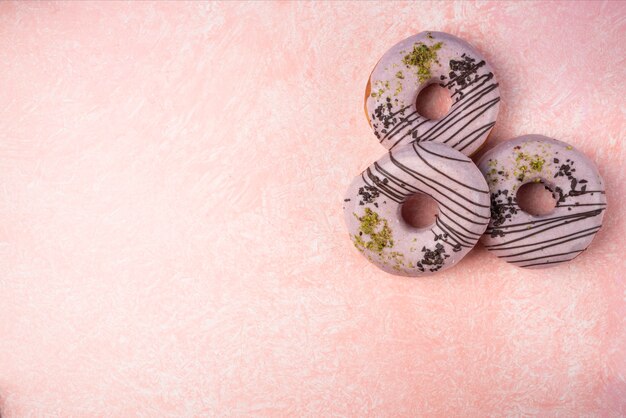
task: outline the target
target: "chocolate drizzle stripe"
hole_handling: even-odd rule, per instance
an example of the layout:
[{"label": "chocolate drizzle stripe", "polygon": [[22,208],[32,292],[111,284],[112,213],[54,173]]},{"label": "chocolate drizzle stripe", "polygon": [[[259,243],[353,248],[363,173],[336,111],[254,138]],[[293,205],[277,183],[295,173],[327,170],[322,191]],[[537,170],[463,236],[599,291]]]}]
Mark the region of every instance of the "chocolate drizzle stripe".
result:
[{"label": "chocolate drizzle stripe", "polygon": [[443,221],[442,217],[444,217],[447,219],[451,219],[445,214],[440,214],[442,215],[437,217],[438,221],[445,226],[448,230],[452,231],[456,235],[460,237],[462,237],[468,240],[475,240],[477,236],[481,236],[482,235],[474,232],[468,231],[465,232],[475,235],[473,236],[475,237],[471,237],[462,233],[455,229],[451,226],[447,224]]},{"label": "chocolate drizzle stripe", "polygon": [[[469,108],[498,86],[497,84],[493,84],[483,90],[482,94],[478,93],[474,96],[468,95],[453,105],[453,109],[444,117],[415,139],[419,141],[426,141],[435,139],[446,132],[452,127],[458,123],[464,120],[478,110],[487,105],[472,121],[481,116],[490,108],[499,102],[500,98],[498,97],[473,109],[469,110],[466,114],[462,112]],[[400,139],[394,143],[393,148],[403,139],[417,131],[420,126],[429,121],[428,119],[406,131]],[[447,127],[434,137],[427,137],[429,133],[435,134],[439,129]],[[470,99],[475,99],[463,107],[459,107]],[[449,140],[455,135],[450,135],[448,139]],[[449,123],[450,125],[446,127]]]},{"label": "chocolate drizzle stripe", "polygon": [[605,206],[608,204],[604,203],[587,203],[589,204],[582,203],[578,203],[576,204],[557,204],[556,207],[569,207],[588,206]]},{"label": "chocolate drizzle stripe", "polygon": [[[472,144],[485,133],[490,130],[494,125],[495,127],[495,122],[490,122],[480,128],[473,132],[475,132],[481,130],[472,139],[460,148],[457,150],[462,151],[466,148]],[[461,144],[470,134],[465,137],[461,139],[458,143],[453,146],[455,147]]]},{"label": "chocolate drizzle stripe", "polygon": [[[373,164],[375,168],[380,174],[383,179],[387,180],[387,182],[381,181],[378,176],[374,175],[371,177],[373,181],[375,181],[376,186],[383,192],[387,190],[393,190],[401,196],[401,203],[409,196],[417,192],[425,193],[417,187],[411,185],[406,183],[394,176],[385,171],[377,162]],[[397,185],[398,187],[394,189],[391,183]],[[373,173],[369,168],[368,170],[373,174]]]},{"label": "chocolate drizzle stripe", "polygon": [[[492,249],[492,251],[505,250],[528,247],[535,245],[543,244],[548,242],[553,242],[553,243],[549,245],[540,247],[523,252],[515,254],[503,255],[502,258],[516,257],[517,256],[533,252],[538,251],[568,242],[575,240],[594,234],[601,228],[598,226],[575,232],[564,236],[529,244],[522,245],[504,248],[500,248]],[[560,242],[554,242],[560,240],[565,238],[569,238]],[[578,236],[573,236],[580,234],[586,233],[586,234]]]},{"label": "chocolate drizzle stripe", "polygon": [[[590,217],[599,215],[604,209],[605,208],[599,209],[584,212],[580,212],[571,214],[548,218],[543,219],[539,220],[507,225],[503,225],[495,227],[488,228],[487,232],[490,232],[492,230],[496,230],[505,229],[518,226],[530,225],[541,226],[544,224],[551,223],[550,221],[558,222],[558,221],[571,218],[580,217]],[[521,229],[514,231],[503,231],[506,233],[513,233],[523,231],[527,231],[527,229]]]},{"label": "chocolate drizzle stripe", "polygon": [[[467,246],[473,246],[473,242],[469,242],[460,237],[453,229],[449,229],[445,227],[445,223],[441,222],[438,216],[436,216],[435,220],[435,224],[445,233],[449,236],[456,242],[460,245]],[[468,245],[463,245],[463,244],[467,244]]]},{"label": "chocolate drizzle stripe", "polygon": [[[408,184],[390,173],[381,167],[378,163],[374,163],[374,167],[381,175],[382,179],[387,179],[387,183],[375,176],[370,168],[366,169],[367,176],[370,180],[381,193],[398,203],[402,203],[409,196],[419,191],[428,195],[440,205],[448,210],[460,218],[477,225],[483,225],[489,222],[490,217],[476,213],[467,207],[445,195],[430,185],[422,178],[423,176],[405,166],[393,157],[393,153],[389,152],[390,159],[393,164],[401,170],[413,178],[418,180],[437,193],[428,193]],[[484,222],[478,222],[454,210],[443,201],[445,199],[455,204],[470,214],[485,220]],[[429,178],[424,178],[452,191],[446,186]],[[396,190],[390,183],[400,186],[401,190]],[[454,181],[451,177],[435,169],[438,172],[444,176]],[[463,197],[475,206],[480,206],[464,197]],[[485,208],[490,207],[487,205],[479,205]],[[364,175],[363,180],[369,185]],[[419,156],[425,163],[426,161],[423,157]],[[441,195],[441,198],[436,197]]]},{"label": "chocolate drizzle stripe", "polygon": [[372,181],[373,185],[368,182],[364,175],[363,178],[366,184],[372,187],[374,187],[386,196],[392,200],[397,203],[402,203],[406,197],[406,195],[401,194],[383,184],[374,176],[369,168],[366,171],[366,172],[370,180]]},{"label": "chocolate drizzle stripe", "polygon": [[[446,143],[457,136],[461,132],[468,126],[477,119],[488,109],[492,107],[499,102],[500,97],[488,102],[473,110],[464,116],[464,119],[474,112],[484,106],[488,106],[485,110],[476,115],[471,119],[464,125],[455,132],[449,136],[449,138],[442,142]],[[477,131],[483,129],[486,131],[485,126],[489,125],[494,126],[496,122],[490,122],[478,128],[462,138],[455,144],[452,146],[455,147]],[[435,138],[427,140],[433,140],[437,138]],[[454,125],[452,125],[448,128],[450,128]]]},{"label": "chocolate drizzle stripe", "polygon": [[[390,118],[391,117],[395,116],[402,112],[411,107],[411,105],[408,105],[403,107],[397,111],[390,114]],[[413,114],[417,114],[417,112],[415,111],[408,115],[407,116],[407,117]]]},{"label": "chocolate drizzle stripe", "polygon": [[[498,97],[477,107],[466,114],[462,118],[458,120],[443,131],[438,135],[432,138],[424,139],[425,140],[431,141],[435,139],[461,121],[468,117],[481,108],[487,106],[484,110],[476,115],[456,131],[450,135],[443,143],[446,143],[455,137],[474,121],[480,117],[485,113],[485,111],[492,107],[500,101],[500,98]],[[453,147],[459,144],[477,131],[484,128],[486,125],[483,125],[462,138],[457,143],[453,145]],[[495,125],[495,122],[488,122],[487,125],[491,124]]]},{"label": "chocolate drizzle stripe", "polygon": [[442,187],[458,196],[469,203],[473,205],[489,209],[491,205],[485,205],[475,202],[464,196],[458,192],[447,186],[433,179],[427,177],[407,167],[394,158],[392,153],[390,151],[390,160],[400,169],[406,173],[413,178],[419,181],[436,192],[447,198],[459,206],[464,208],[470,213],[474,213],[459,203],[448,196],[445,195],[427,182],[431,182],[441,187]]},{"label": "chocolate drizzle stripe", "polygon": [[445,217],[450,221],[466,232],[470,234],[472,234],[478,237],[482,236],[482,233],[477,233],[469,230],[462,225],[440,208],[440,215]]},{"label": "chocolate drizzle stripe", "polygon": [[416,153],[421,160],[427,165],[435,171],[454,182],[471,190],[473,190],[480,193],[489,194],[489,191],[481,190],[468,185],[461,182],[442,172],[433,166],[423,158],[415,146],[415,143],[413,143],[413,147]]},{"label": "chocolate drizzle stripe", "polygon": [[[415,188],[416,190],[428,195],[439,204],[452,212],[459,217],[471,223],[482,225],[488,223],[490,217],[477,214],[466,207],[453,200],[434,189],[433,190],[438,194],[459,206],[469,213],[480,218],[486,219],[486,222],[477,222],[457,212],[447,205],[440,199],[439,199],[432,193],[425,192]],[[388,172],[384,176],[395,183],[403,183]],[[388,195],[388,184],[382,189],[377,185],[382,194]],[[410,173],[404,169],[411,170],[399,163],[395,164],[402,170],[406,172],[410,175]],[[402,202],[409,196],[414,193],[409,192],[402,197]],[[380,171],[380,167],[375,163],[375,167]],[[390,157],[392,157],[392,162],[397,163],[395,162],[390,152]]]},{"label": "chocolate drizzle stripe", "polygon": [[[397,134],[405,127],[416,121],[421,118],[416,109],[403,118],[401,118],[400,122],[393,127],[381,138],[379,142],[393,138]],[[429,120],[425,119],[422,124],[427,122]]]},{"label": "chocolate drizzle stripe", "polygon": [[566,259],[554,261],[551,261],[540,263],[527,264],[519,267],[529,267],[533,266],[542,265],[555,264],[562,263],[570,261],[574,259],[579,255],[581,254],[577,254],[576,256]]},{"label": "chocolate drizzle stripe", "polygon": [[[399,138],[389,149],[391,150],[393,149],[408,136],[412,135],[414,131],[415,132],[416,132],[418,128],[430,120],[427,119],[426,120],[422,122],[414,127],[413,127],[404,135]],[[419,138],[415,140],[419,142]]]},{"label": "chocolate drizzle stripe", "polygon": [[523,259],[517,260],[507,260],[508,262],[513,263],[520,263],[539,260],[548,258],[557,257],[565,255],[569,255],[575,253],[579,253],[585,251],[585,249],[581,249],[577,250],[561,253],[547,255],[530,258]]},{"label": "chocolate drizzle stripe", "polygon": [[[460,247],[466,248],[470,248],[474,246],[472,245],[465,245],[455,240],[454,237],[448,234],[449,237],[455,242],[454,244],[448,241],[443,237],[442,236],[437,234],[431,229],[431,231],[434,235],[436,241],[441,241],[453,247],[462,248]],[[444,233],[446,233],[447,234],[448,233],[444,231]]]},{"label": "chocolate drizzle stripe", "polygon": [[541,266],[547,264],[555,264],[564,263],[568,261],[571,261],[580,255],[581,254],[577,254],[573,257],[564,259],[565,260],[549,261],[544,262],[546,263],[541,263],[525,264],[522,266],[519,267],[524,267]]},{"label": "chocolate drizzle stripe", "polygon": [[[434,199],[434,200],[445,208],[449,210],[454,214],[463,219],[473,224],[480,225],[484,225],[489,221],[485,222],[475,221],[462,215],[455,211],[451,208],[433,196],[430,197]],[[480,216],[480,218],[485,218],[481,216]],[[487,219],[489,219],[488,216]]]},{"label": "chocolate drizzle stripe", "polygon": [[502,246],[525,240],[536,235],[552,229],[567,225],[573,223],[578,222],[582,220],[587,219],[586,217],[581,217],[565,221],[542,229],[532,228],[526,230],[532,233],[507,241],[496,244],[490,245],[485,245],[485,248],[492,250],[497,249]]},{"label": "chocolate drizzle stripe", "polygon": [[463,160],[465,159],[459,159],[439,154],[436,153],[432,151],[427,150],[427,149],[422,147],[418,142],[417,145],[421,150],[425,151],[425,152],[438,157],[450,160],[455,161],[466,163],[471,163],[473,162],[469,159]]},{"label": "chocolate drizzle stripe", "polygon": [[[511,235],[522,232],[528,232],[533,231],[537,228],[543,227],[552,224],[560,222],[566,219],[573,219],[575,223],[576,221],[583,220],[588,218],[588,216],[573,216],[569,218],[557,219],[550,220],[550,221],[538,224],[531,227],[522,228],[515,230],[500,231],[506,236]],[[485,233],[489,233],[493,232],[493,229],[488,229]],[[490,248],[488,245],[486,248]]]},{"label": "chocolate drizzle stripe", "polygon": [[[448,119],[447,117],[440,120],[446,122],[436,127],[438,128],[431,132],[426,132],[420,136],[420,140],[427,141],[431,141],[438,138],[450,130],[454,126],[463,121],[479,110],[482,110],[471,120],[474,120],[481,116],[492,107],[499,102],[500,98],[499,96],[487,102],[482,103],[478,106],[464,113],[462,112],[457,113],[454,117]],[[463,110],[480,101],[481,98],[497,87],[495,84],[493,88],[489,89],[481,95],[470,104],[466,106]],[[454,134],[448,136],[452,137],[462,129],[460,129]]]},{"label": "chocolate drizzle stripe", "polygon": [[[451,96],[452,98],[458,94],[461,96],[456,100],[458,101],[466,95],[471,94],[475,90],[480,87],[484,85],[493,78],[493,73],[489,72],[481,75],[477,77],[469,83],[468,83],[461,88],[456,90]],[[478,80],[482,82],[474,88],[468,92],[464,92],[464,90],[478,82]]]},{"label": "chocolate drizzle stripe", "polygon": [[[483,88],[482,87],[486,84],[488,80],[486,80],[465,94],[463,98],[456,101],[453,105],[451,111],[447,114],[445,118],[440,119],[437,123],[430,127],[427,131],[423,133],[423,136],[436,132],[443,127],[452,121],[458,116],[463,114],[463,111],[469,108],[485,96],[498,87],[497,83],[490,84]],[[472,85],[474,83],[470,83],[468,86]],[[482,89],[476,92],[474,92],[479,89]]]}]

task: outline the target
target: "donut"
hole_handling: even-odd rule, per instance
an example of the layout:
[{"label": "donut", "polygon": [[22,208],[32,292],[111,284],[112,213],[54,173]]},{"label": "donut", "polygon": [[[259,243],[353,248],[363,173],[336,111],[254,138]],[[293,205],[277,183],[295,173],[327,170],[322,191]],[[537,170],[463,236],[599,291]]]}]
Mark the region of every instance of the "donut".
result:
[{"label": "donut", "polygon": [[[489,222],[489,190],[483,176],[473,162],[465,155],[443,144],[433,142],[413,143],[392,149],[355,178],[349,186],[344,201],[344,215],[350,237],[355,247],[373,263],[388,273],[406,276],[422,276],[447,269],[459,262],[473,247],[484,232]],[[406,223],[401,214],[402,204],[415,193],[422,193],[431,197],[437,204],[439,212],[433,224],[424,228],[415,228]]]},{"label": "donut", "polygon": [[[491,221],[481,241],[489,251],[508,262],[520,267],[541,268],[553,266],[572,260],[587,248],[602,225],[602,220],[607,206],[603,181],[594,163],[570,145],[541,135],[526,135],[500,144],[486,153],[479,162],[479,168],[485,177],[490,188],[491,212]],[[552,192],[556,205],[552,212],[539,216],[533,216],[518,207],[516,196],[520,186],[531,182],[540,182]]]},{"label": "donut", "polygon": [[[499,109],[500,95],[498,84],[491,68],[481,55],[468,43],[450,34],[439,32],[422,32],[400,42],[387,51],[373,69],[366,88],[365,111],[368,121],[380,143],[388,150],[413,141],[431,141],[444,143],[467,155],[472,155],[486,140],[496,121]],[[432,120],[421,117],[416,108],[416,100],[420,91],[434,82],[447,89],[452,99],[452,107],[442,119]]]}]

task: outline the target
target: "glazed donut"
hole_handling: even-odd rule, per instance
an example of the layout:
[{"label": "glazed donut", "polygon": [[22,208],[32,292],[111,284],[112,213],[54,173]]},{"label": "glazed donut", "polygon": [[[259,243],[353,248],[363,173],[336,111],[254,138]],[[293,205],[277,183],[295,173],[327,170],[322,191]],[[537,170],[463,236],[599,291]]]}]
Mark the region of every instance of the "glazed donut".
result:
[{"label": "glazed donut", "polygon": [[[414,141],[432,141],[445,143],[466,155],[471,155],[484,143],[495,123],[498,114],[500,97],[499,89],[491,67],[473,47],[464,41],[447,33],[437,32],[422,32],[400,42],[387,51],[373,69],[366,88],[365,113],[372,128],[380,143],[388,149]],[[429,120],[419,115],[416,108],[416,99],[422,89],[434,82],[448,89],[453,103],[446,116],[438,120]]]},{"label": "glazed donut", "polygon": [[[482,240],[486,248],[501,258],[520,267],[541,268],[552,266],[572,260],[588,247],[602,224],[602,219],[607,206],[603,182],[594,163],[568,144],[539,135],[527,135],[502,143],[485,154],[479,162],[479,168],[484,175],[490,188],[491,210],[491,222]],[[521,186],[531,182],[541,182],[551,190],[557,205],[551,213],[540,216],[534,216],[521,210],[517,204],[516,195]]]},{"label": "glazed donut", "polygon": [[[415,142],[390,151],[354,179],[348,189],[344,203],[345,220],[353,243],[372,263],[392,274],[408,276],[421,276],[449,268],[459,262],[472,248],[484,232],[489,221],[489,193],[484,177],[468,157],[445,145],[433,142],[419,143]],[[437,203],[439,211],[434,224],[425,228],[414,228],[404,221],[401,214],[403,201],[417,193],[423,193],[433,198]]]}]

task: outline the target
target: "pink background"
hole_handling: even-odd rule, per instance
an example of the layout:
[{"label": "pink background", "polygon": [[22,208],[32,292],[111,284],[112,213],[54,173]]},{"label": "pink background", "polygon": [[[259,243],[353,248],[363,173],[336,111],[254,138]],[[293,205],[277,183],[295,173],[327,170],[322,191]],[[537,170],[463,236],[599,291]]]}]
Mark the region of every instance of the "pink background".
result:
[{"label": "pink background", "polygon": [[[626,415],[626,294],[624,252],[626,245],[624,169],[626,50],[626,3],[224,3],[4,3],[0,3],[0,408],[3,417],[196,416],[583,416],[616,417]],[[488,57],[502,85],[501,115],[486,148],[520,134],[539,133],[569,142],[595,159],[605,180],[609,205],[604,226],[587,252],[570,264],[542,271],[523,271],[498,260],[479,246],[456,268],[426,279],[408,279],[387,275],[368,263],[351,245],[342,220],[342,196],[352,177],[383,154],[363,116],[363,91],[371,68],[388,47],[408,35],[427,29],[447,31],[467,39]]]}]

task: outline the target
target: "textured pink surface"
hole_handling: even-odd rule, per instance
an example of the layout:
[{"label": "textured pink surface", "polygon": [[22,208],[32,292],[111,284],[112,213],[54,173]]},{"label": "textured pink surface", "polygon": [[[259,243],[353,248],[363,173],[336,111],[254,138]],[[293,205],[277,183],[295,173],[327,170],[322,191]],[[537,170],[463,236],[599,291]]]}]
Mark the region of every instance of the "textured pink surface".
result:
[{"label": "textured pink surface", "polygon": [[[0,408],[3,417],[78,416],[488,416],[618,416],[626,414],[626,317],[624,190],[625,3],[291,3],[2,3],[0,7],[0,336]],[[397,278],[383,273],[363,259],[351,245],[342,220],[341,199],[350,179],[382,154],[363,115],[363,88],[374,63],[391,44],[423,29],[443,30],[468,39],[489,59],[501,83],[503,100],[499,120],[486,147],[520,134],[539,133],[572,143],[596,161],[606,182],[609,207],[604,226],[587,252],[570,264],[545,271],[522,271],[477,248],[455,268],[428,279]]]}]

